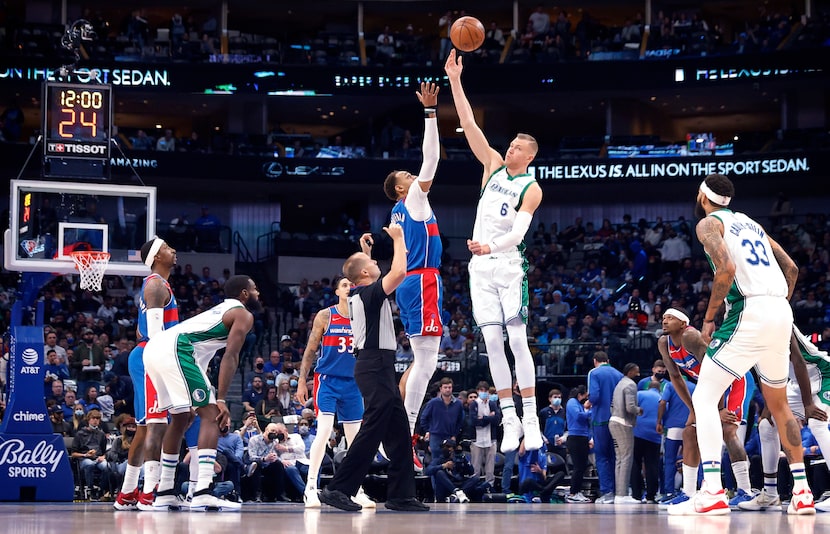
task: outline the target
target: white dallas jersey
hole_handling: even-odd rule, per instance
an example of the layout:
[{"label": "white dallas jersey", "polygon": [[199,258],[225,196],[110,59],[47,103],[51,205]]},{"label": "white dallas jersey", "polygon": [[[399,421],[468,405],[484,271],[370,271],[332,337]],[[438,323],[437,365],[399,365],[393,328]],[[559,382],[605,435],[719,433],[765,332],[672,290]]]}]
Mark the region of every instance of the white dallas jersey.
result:
[{"label": "white dallas jersey", "polygon": [[[517,214],[521,207],[524,196],[530,185],[536,182],[535,178],[527,173],[514,176],[509,175],[504,165],[492,173],[482,190],[478,204],[472,239],[483,244],[488,244],[495,238],[511,232]],[[523,242],[518,247],[514,246],[501,253],[514,253],[524,249]]]},{"label": "white dallas jersey", "polygon": [[232,308],[243,307],[242,303],[236,299],[229,298],[212,308],[157,334],[151,341],[155,342],[157,338],[163,338],[162,344],[174,343],[173,349],[178,352],[191,352],[196,362],[205,369],[217,351],[226,347],[229,330],[224,324],[223,319],[224,314]]},{"label": "white dallas jersey", "polygon": [[749,297],[762,296],[788,297],[788,286],[783,273],[774,256],[770,242],[762,226],[744,214],[724,209],[710,214],[723,223],[724,231],[723,235],[729,254],[736,266],[735,277],[726,299],[728,305]]},{"label": "white dallas jersey", "polygon": [[[805,362],[812,393],[817,395],[821,390],[821,384],[825,378],[830,378],[830,357],[826,352],[821,350],[812,343],[807,336],[806,336],[795,327],[793,329],[796,339],[797,345]],[[790,370],[788,386],[792,391],[798,391],[799,387],[792,363],[790,363]]]}]

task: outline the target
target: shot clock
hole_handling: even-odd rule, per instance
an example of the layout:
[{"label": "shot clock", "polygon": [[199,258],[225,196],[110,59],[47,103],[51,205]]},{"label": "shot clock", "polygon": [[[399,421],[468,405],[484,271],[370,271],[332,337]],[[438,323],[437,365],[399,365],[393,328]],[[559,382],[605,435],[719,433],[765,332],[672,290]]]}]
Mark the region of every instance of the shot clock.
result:
[{"label": "shot clock", "polygon": [[110,153],[110,132],[112,111],[111,104],[111,87],[107,85],[90,85],[47,82],[45,86],[43,102],[44,106],[44,155],[48,164],[51,158],[108,161]]}]

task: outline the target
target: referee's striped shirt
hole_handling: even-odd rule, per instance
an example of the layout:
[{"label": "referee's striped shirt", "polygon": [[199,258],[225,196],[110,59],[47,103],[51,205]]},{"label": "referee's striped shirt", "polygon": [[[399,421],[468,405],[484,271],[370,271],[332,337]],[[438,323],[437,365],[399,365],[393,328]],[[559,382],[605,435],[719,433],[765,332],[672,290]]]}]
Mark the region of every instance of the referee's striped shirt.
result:
[{"label": "referee's striped shirt", "polygon": [[388,295],[384,292],[381,279],[367,286],[358,286],[352,289],[350,296],[348,300],[355,347],[356,350],[396,350],[397,346],[392,315]]}]

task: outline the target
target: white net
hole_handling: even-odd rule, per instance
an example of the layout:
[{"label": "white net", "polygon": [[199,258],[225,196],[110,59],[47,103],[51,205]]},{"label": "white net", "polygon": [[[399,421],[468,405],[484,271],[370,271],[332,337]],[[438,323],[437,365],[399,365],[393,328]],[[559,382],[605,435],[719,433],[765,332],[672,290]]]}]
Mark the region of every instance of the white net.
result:
[{"label": "white net", "polygon": [[80,274],[80,285],[81,289],[88,289],[96,292],[101,290],[101,286],[104,274],[110,258],[110,253],[99,251],[76,251],[71,253],[73,259]]}]

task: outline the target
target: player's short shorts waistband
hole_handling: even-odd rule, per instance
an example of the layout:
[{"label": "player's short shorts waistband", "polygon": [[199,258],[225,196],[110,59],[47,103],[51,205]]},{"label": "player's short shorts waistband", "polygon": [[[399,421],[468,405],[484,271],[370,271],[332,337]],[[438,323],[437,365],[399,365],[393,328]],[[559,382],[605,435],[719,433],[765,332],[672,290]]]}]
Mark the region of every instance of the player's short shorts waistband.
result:
[{"label": "player's short shorts waistband", "polygon": [[436,268],[432,268],[426,267],[428,268],[423,268],[411,270],[406,272],[406,276],[414,275],[429,274],[439,274],[439,270]]}]

